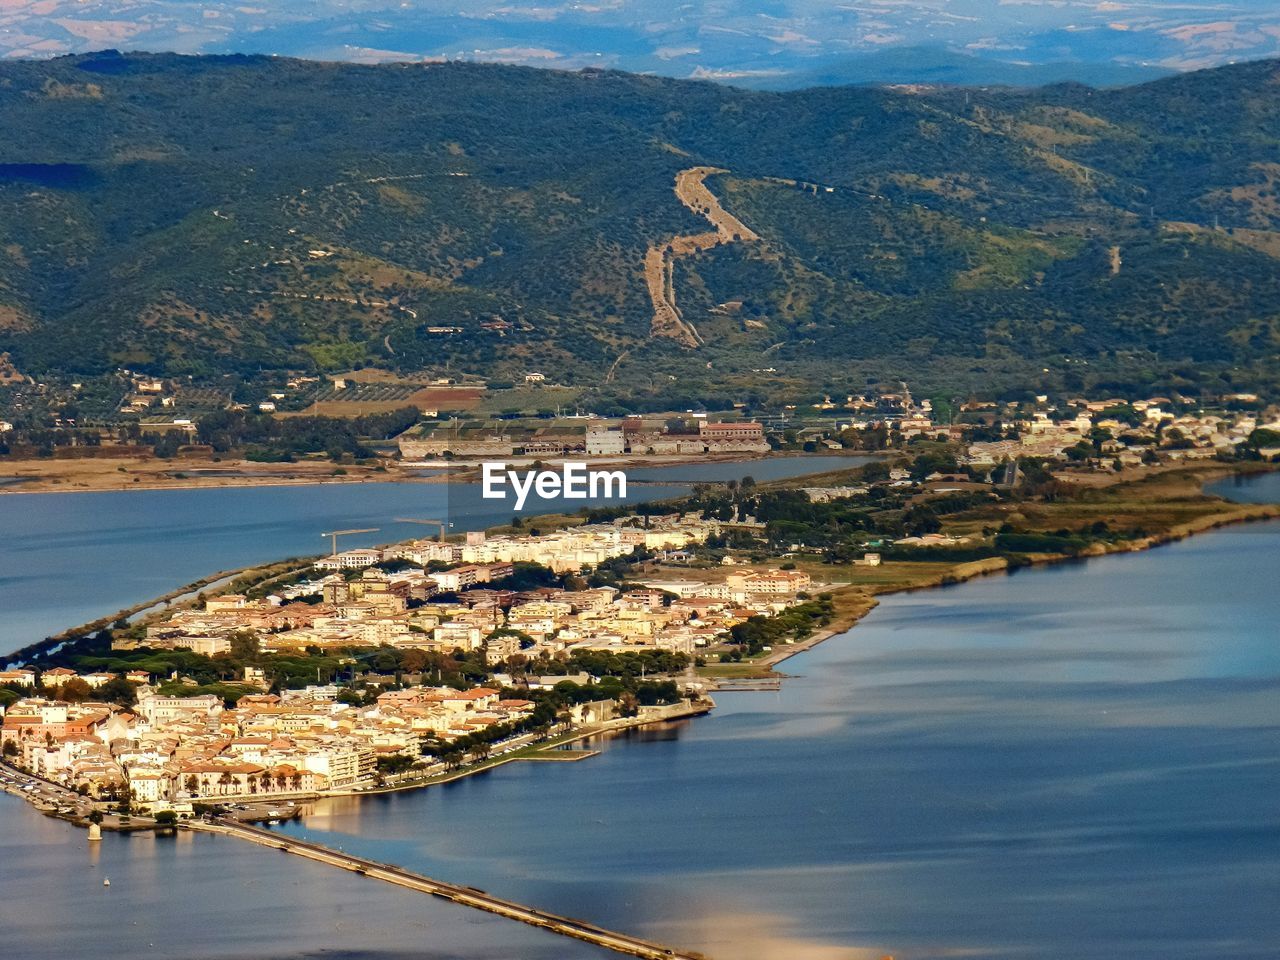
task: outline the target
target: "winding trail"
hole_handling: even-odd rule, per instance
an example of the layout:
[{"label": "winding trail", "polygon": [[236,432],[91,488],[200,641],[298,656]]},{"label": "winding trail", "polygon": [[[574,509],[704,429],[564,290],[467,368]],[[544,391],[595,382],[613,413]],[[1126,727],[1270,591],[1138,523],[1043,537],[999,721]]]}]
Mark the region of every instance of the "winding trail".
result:
[{"label": "winding trail", "polygon": [[668,337],[692,348],[700,346],[703,341],[695,326],[684,318],[676,304],[673,279],[674,262],[677,258],[737,241],[746,242],[759,240],[759,236],[721,206],[720,202],[704,183],[706,176],[730,172],[721,168],[699,166],[678,172],[673,190],[682,203],[693,212],[705,217],[715,229],[709,232],[676,236],[665,243],[652,245],[646,253],[644,267],[646,282],[654,310],[650,334],[655,337]]}]

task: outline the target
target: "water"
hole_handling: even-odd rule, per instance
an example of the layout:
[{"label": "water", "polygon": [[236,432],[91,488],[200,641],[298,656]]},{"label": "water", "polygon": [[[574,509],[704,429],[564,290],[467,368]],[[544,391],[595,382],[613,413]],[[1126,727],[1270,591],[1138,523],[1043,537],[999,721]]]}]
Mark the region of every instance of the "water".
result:
[{"label": "water", "polygon": [[1148,552],[995,577],[947,589],[889,598],[856,629],[786,663],[792,678],[779,694],[722,694],[716,714],[669,730],[610,741],[602,755],[579,764],[507,766],[450,787],[370,799],[325,801],[289,831],[724,958],[854,960],[890,953],[911,958],[1121,956],[1131,960],[1274,957],[1280,947],[1280,757],[1280,644],[1276,644],[1280,523],[1228,529]]},{"label": "water", "polygon": [[[60,631],[160,595],[217,571],[326,551],[330,542],[319,535],[326,530],[377,527],[379,532],[342,537],[339,548],[352,548],[432,535],[430,527],[393,522],[397,517],[448,518],[454,530],[479,529],[510,521],[511,505],[481,499],[478,484],[345,483],[312,485],[7,495],[0,496],[0,528],[4,537],[0,561],[0,655]],[[793,457],[738,463],[718,463],[649,468],[629,474],[653,482],[628,488],[628,502],[659,500],[688,493],[687,482],[753,475],[760,480],[824,471],[865,462],[859,457]],[[531,497],[525,515],[565,508],[565,503]],[[575,510],[594,501],[574,501],[568,509]]]},{"label": "water", "polygon": [[178,960],[258,960],[323,957],[333,960],[600,960],[613,954],[517,924],[296,857],[206,835],[155,836],[106,834],[101,844],[88,844],[82,831],[43,817],[18,798],[0,793],[0,919],[6,957],[39,960],[92,957],[96,960],[135,960],[148,957]]},{"label": "water", "polygon": [[1206,487],[1206,492],[1220,496],[1233,501],[1248,503],[1280,503],[1280,470],[1266,473],[1247,476],[1237,476],[1218,481]]}]

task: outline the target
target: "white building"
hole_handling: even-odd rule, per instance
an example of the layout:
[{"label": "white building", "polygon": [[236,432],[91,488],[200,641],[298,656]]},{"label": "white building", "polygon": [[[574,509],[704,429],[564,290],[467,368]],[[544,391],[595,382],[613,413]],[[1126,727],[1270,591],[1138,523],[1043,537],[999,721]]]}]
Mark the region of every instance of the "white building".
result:
[{"label": "white building", "polygon": [[319,561],[314,565],[318,568],[325,570],[335,570],[354,569],[368,567],[383,560],[382,551],[371,549],[355,549],[336,554]]},{"label": "white building", "polygon": [[146,719],[152,726],[159,726],[170,723],[180,717],[202,717],[211,718],[219,716],[223,711],[223,704],[220,698],[211,694],[190,697],[182,697],[154,695],[140,699],[136,706],[136,712]]},{"label": "white building", "polygon": [[624,434],[619,428],[613,428],[603,425],[591,424],[586,431],[586,453],[590,456],[622,454],[626,452],[626,439]]}]

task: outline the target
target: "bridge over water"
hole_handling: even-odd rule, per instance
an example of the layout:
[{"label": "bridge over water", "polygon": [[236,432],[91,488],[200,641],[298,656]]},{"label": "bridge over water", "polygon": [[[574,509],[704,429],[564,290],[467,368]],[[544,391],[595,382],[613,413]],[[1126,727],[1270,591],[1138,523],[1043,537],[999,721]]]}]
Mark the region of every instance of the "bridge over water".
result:
[{"label": "bridge over water", "polygon": [[627,934],[609,930],[585,921],[556,914],[495,896],[476,888],[433,879],[396,866],[334,850],[325,846],[224,819],[208,821],[188,821],[186,828],[234,837],[348,870],[363,875],[528,924],[628,955],[653,960],[707,960],[701,953],[679,951],[660,944]]}]

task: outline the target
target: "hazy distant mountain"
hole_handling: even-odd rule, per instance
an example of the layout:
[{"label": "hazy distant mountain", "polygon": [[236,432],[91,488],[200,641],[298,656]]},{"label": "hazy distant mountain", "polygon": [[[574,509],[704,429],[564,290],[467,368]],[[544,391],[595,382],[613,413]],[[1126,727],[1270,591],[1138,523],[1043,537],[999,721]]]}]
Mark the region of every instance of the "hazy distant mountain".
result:
[{"label": "hazy distant mountain", "polygon": [[[576,384],[609,380],[618,391],[746,391],[781,374],[813,388],[891,374],[954,389],[1055,379],[1069,390],[1129,383],[1277,385],[1280,342],[1280,61],[1263,61],[1102,91],[1070,83],[1038,90],[844,87],[777,93],[605,71],[566,72],[461,63],[365,66],[244,57],[106,54],[0,64],[0,130],[22,132],[0,139],[0,346],[24,372],[95,371],[122,365],[177,376],[377,364],[413,371],[427,367],[515,380],[532,368]],[[698,165],[719,169],[706,184],[755,239],[711,247],[690,242],[665,281],[697,345],[656,323],[646,258],[678,235],[705,234],[709,224],[672,193],[677,173]]]},{"label": "hazy distant mountain", "polygon": [[[558,0],[275,0],[257,5],[234,0],[46,0],[0,3],[0,57],[41,57],[108,47],[192,53],[259,53],[362,62],[448,58],[570,68],[600,66],[679,77],[697,77],[794,87],[798,76],[841,77],[860,56],[892,48],[941,47],[1009,63],[1080,65],[1058,68],[1066,79],[1095,82],[1094,65],[1156,66],[1177,70],[1280,54],[1280,6],[1272,0],[1221,0],[1194,5],[1176,0],[1104,0],[1083,4],[1044,0],[906,0],[836,3],[829,0],[610,0],[575,4]],[[893,79],[921,83],[906,58]],[[956,81],[993,82],[961,72]],[[934,67],[927,56],[920,68]]]},{"label": "hazy distant mountain", "polygon": [[1063,62],[1038,64],[1008,62],[961,53],[938,47],[895,47],[874,53],[835,59],[820,68],[781,75],[736,81],[738,85],[764,89],[787,90],[818,86],[837,86],[849,84],[935,84],[957,86],[1001,85],[1015,87],[1035,87],[1067,82],[1083,83],[1098,87],[1129,85],[1157,79],[1173,72],[1166,69],[1117,63]]}]

